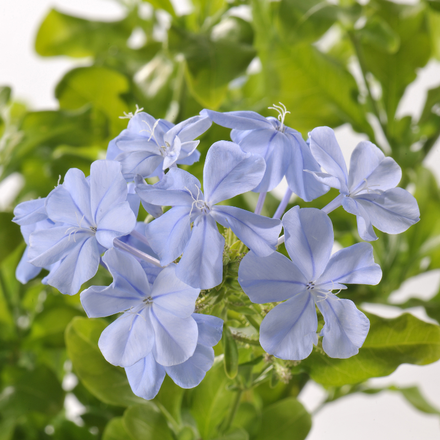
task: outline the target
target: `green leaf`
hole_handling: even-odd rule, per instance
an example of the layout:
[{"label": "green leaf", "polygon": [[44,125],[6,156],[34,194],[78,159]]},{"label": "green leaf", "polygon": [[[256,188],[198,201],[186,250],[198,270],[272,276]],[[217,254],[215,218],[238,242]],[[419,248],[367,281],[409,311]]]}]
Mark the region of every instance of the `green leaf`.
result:
[{"label": "green leaf", "polygon": [[15,418],[8,418],[0,421],[0,440],[11,440],[13,436],[16,423],[16,422]]},{"label": "green leaf", "polygon": [[152,440],[174,440],[172,433],[167,424],[167,422],[164,416],[154,404],[150,402],[144,402],[144,404],[132,406],[125,411],[123,420],[127,431],[133,439]]},{"label": "green leaf", "polygon": [[255,440],[265,440],[269,439],[286,440],[302,440],[306,438],[311,428],[311,417],[300,402],[296,398],[291,397],[279,401],[263,409],[261,427]]},{"label": "green leaf", "polygon": [[82,67],[74,69],[68,72],[59,83],[55,90],[56,97],[59,101],[60,107],[64,109],[75,110],[87,105],[92,105],[94,109],[105,115],[111,122],[111,136],[115,137],[126,127],[127,121],[119,119],[128,109],[126,104],[121,98],[121,94],[125,93],[129,91],[129,83],[127,77],[114,70],[99,66],[93,66],[91,67]]},{"label": "green leaf", "polygon": [[4,87],[0,87],[0,109],[4,108],[9,102],[11,97],[11,88],[6,86],[2,86]]},{"label": "green leaf", "polygon": [[440,415],[440,411],[429,403],[421,393],[418,387],[415,386],[411,387],[389,387],[390,390],[400,392],[407,401],[415,408],[422,412],[429,414],[433,414]]},{"label": "green leaf", "polygon": [[242,402],[238,408],[237,412],[234,417],[233,426],[240,427],[244,429],[248,432],[251,437],[255,437],[260,429],[261,423],[261,412],[257,409],[253,403],[249,402]]},{"label": "green leaf", "polygon": [[214,433],[216,428],[227,414],[235,394],[227,390],[228,379],[225,374],[222,366],[222,362],[219,362],[213,366],[199,386],[188,392],[191,403],[190,411],[196,421],[199,432],[203,439],[210,439]]},{"label": "green leaf", "polygon": [[164,10],[169,13],[172,17],[176,17],[176,14],[173,6],[170,0],[144,0],[142,1],[150,3],[155,9],[160,9]]},{"label": "green leaf", "polygon": [[396,52],[399,48],[400,42],[400,38],[387,23],[387,22],[380,18],[374,16],[370,19],[369,19],[364,27],[357,32],[362,41],[373,46],[380,51],[392,54]]},{"label": "green leaf", "polygon": [[348,359],[333,359],[324,354],[315,352],[300,364],[300,368],[308,372],[313,380],[325,386],[342,386],[346,384],[354,384],[362,382],[370,378],[389,375],[400,365],[404,363],[419,365],[424,365],[434,362],[440,358],[440,327],[420,320],[409,314],[404,314],[394,319],[387,319],[368,314],[370,321],[370,330],[366,340],[358,354]]},{"label": "green leaf", "polygon": [[100,351],[97,344],[100,335],[107,324],[104,320],[75,317],[67,327],[65,333],[67,352],[72,362],[74,370],[77,375],[88,391],[100,400],[105,403],[118,406],[129,406],[143,401],[143,399],[136,397],[132,392],[123,369],[110,364],[105,360]]},{"label": "green leaf", "polygon": [[159,408],[164,409],[168,412],[176,423],[179,424],[181,423],[181,406],[184,393],[184,389],[175,384],[168,375],[166,375],[158,394],[153,401]]},{"label": "green leaf", "polygon": [[104,430],[102,440],[132,440],[131,436],[130,436],[125,427],[122,417],[115,417],[109,421]]},{"label": "green leaf", "polygon": [[12,222],[13,215],[9,213],[4,212],[0,212],[0,244],[1,242],[0,251],[0,263],[9,255],[21,244],[23,239],[21,235],[19,226]]},{"label": "green leaf", "polygon": [[131,34],[135,24],[130,17],[121,21],[111,22],[106,22],[92,21],[68,15],[52,9],[45,18],[38,31],[35,43],[35,48],[38,54],[42,56],[53,56],[66,55],[72,57],[81,57],[94,56],[101,53],[107,55],[109,51],[110,43],[113,50],[115,47],[126,47],[127,41]]},{"label": "green leaf", "polygon": [[230,327],[225,326],[223,330],[222,338],[222,342],[224,355],[224,360],[225,372],[227,376],[231,379],[235,378],[238,372],[238,351],[236,342],[233,337],[229,328]]},{"label": "green leaf", "polygon": [[250,439],[248,434],[244,429],[240,428],[236,428],[225,434],[221,436],[214,439],[212,440],[246,440]]},{"label": "green leaf", "polygon": [[49,415],[55,415],[63,408],[64,396],[64,392],[55,374],[50,369],[45,366],[39,366],[35,370],[31,371],[15,368],[12,372],[10,380],[0,395],[0,410],[5,417],[12,416],[18,417],[31,412],[45,413]]}]

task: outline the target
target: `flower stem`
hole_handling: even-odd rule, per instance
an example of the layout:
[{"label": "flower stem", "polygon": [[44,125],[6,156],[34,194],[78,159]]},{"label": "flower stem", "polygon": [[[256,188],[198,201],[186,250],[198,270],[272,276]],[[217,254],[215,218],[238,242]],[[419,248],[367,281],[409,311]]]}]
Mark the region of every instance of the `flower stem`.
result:
[{"label": "flower stem", "polygon": [[267,193],[265,192],[261,192],[259,195],[258,201],[257,204],[255,211],[255,214],[260,214],[262,210],[266,196]]},{"label": "flower stem", "polygon": [[280,219],[284,212],[289,202],[291,196],[293,192],[292,191],[288,186],[284,196],[279,205],[273,217],[275,219]]},{"label": "flower stem", "polygon": [[340,206],[341,206],[344,196],[343,194],[339,194],[337,197],[324,207],[321,210],[327,214],[328,214]]},{"label": "flower stem", "polygon": [[125,243],[118,239],[114,239],[113,243],[116,249],[117,248],[123,250],[133,255],[134,256],[143,260],[158,267],[162,267],[159,260]]},{"label": "flower stem", "polygon": [[135,230],[134,230],[129,234],[131,235],[135,238],[137,239],[148,246],[150,246],[148,241],[146,237],[137,231]]},{"label": "flower stem", "polygon": [[243,390],[239,389],[236,394],[234,401],[225,423],[223,430],[223,432],[227,432],[231,426],[236,414],[237,410],[239,406],[243,391]]}]

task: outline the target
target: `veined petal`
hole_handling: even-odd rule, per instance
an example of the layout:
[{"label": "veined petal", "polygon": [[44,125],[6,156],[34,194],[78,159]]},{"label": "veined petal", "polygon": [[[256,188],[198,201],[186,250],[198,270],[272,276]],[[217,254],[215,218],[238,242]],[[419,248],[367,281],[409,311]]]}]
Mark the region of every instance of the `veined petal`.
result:
[{"label": "veined petal", "polygon": [[166,372],[177,385],[185,389],[193,388],[198,385],[199,385],[205,376],[207,371],[211,368],[214,362],[214,351],[211,347],[207,347],[203,345],[197,345],[193,355],[186,361],[177,365],[165,367]]},{"label": "veined petal", "polygon": [[238,111],[222,113],[205,109],[204,111],[209,115],[210,119],[218,125],[233,129],[242,130],[251,130],[261,128],[273,128],[272,124],[264,117],[253,111]]},{"label": "veined petal", "polygon": [[[159,127],[157,122],[155,118],[145,112],[140,112],[136,114],[129,120],[127,130],[133,135],[137,135],[146,137],[148,139],[152,134],[154,125],[160,130],[163,130],[163,127]],[[169,130],[167,128],[165,131]]]},{"label": "veined petal", "polygon": [[82,284],[92,278],[98,270],[100,253],[98,247],[97,241],[92,235],[87,238],[75,244],[77,245],[64,257],[56,268],[52,268],[49,274],[45,279],[48,284],[56,288],[63,294],[73,295],[78,292]]},{"label": "veined petal", "polygon": [[327,298],[321,301],[317,300],[317,305],[324,317],[325,324],[321,332],[323,338],[322,345],[324,350],[330,357],[344,359],[356,355],[363,344],[368,333],[370,324],[368,319],[362,312],[358,310],[353,302],[347,299],[341,299],[330,293]]},{"label": "veined petal", "polygon": [[193,154],[196,150],[197,146],[198,146],[200,141],[187,141],[189,142],[182,143],[181,146],[180,153],[178,157],[178,163],[183,159],[184,159]]},{"label": "veined petal", "polygon": [[116,144],[120,151],[128,154],[136,152],[142,152],[146,157],[150,155],[160,155],[160,149],[155,140],[141,135],[136,135],[131,133],[127,133],[123,136],[119,136]]},{"label": "veined petal", "polygon": [[313,344],[317,344],[318,338],[316,333],[318,324],[313,297],[308,291],[304,291],[283,303],[278,305],[267,314],[262,323],[260,329],[260,341],[261,345],[266,352],[274,355],[279,358],[289,360],[301,360],[309,356],[313,348]]},{"label": "veined petal", "polygon": [[222,336],[223,324],[223,320],[215,316],[196,313],[195,312],[192,316],[196,322],[198,327],[198,341],[197,343],[208,347],[212,347],[216,345],[220,340]]},{"label": "veined petal", "polygon": [[271,254],[276,250],[277,242],[282,226],[280,220],[265,217],[236,207],[219,205],[212,208],[212,217],[226,228],[230,227],[237,237],[248,247],[259,256],[263,257]]},{"label": "veined petal", "polygon": [[194,223],[191,233],[191,237],[185,249],[182,257],[177,267],[176,274],[183,282],[195,288],[206,289],[212,288],[218,285],[222,280],[223,263],[222,262],[225,239],[219,232],[214,219],[210,215],[198,217]]},{"label": "veined petal", "polygon": [[309,133],[310,143],[310,147],[313,155],[317,161],[326,171],[328,173],[338,178],[340,182],[340,190],[346,194],[348,191],[348,174],[344,158],[341,150],[338,144],[333,130],[328,127],[317,127]]},{"label": "veined petal", "polygon": [[385,191],[381,195],[374,194],[361,194],[355,197],[355,200],[364,207],[365,211],[367,211],[372,223],[377,229],[390,234],[397,234],[406,231],[412,225],[419,221],[420,213],[416,199],[407,191],[401,188],[395,188]]},{"label": "veined petal", "polygon": [[305,290],[308,281],[294,263],[282,254],[275,252],[266,257],[259,257],[251,251],[245,255],[240,264],[238,275],[238,280],[245,293],[248,295],[252,302],[261,304],[265,303],[282,301],[288,299]]},{"label": "veined petal", "polygon": [[136,218],[128,202],[124,202],[118,205],[109,206],[109,209],[101,219],[97,226],[96,238],[100,244],[106,248],[112,248],[114,238],[126,235],[132,232],[136,225]]},{"label": "veined petal", "polygon": [[338,178],[326,173],[313,171],[315,172],[304,170],[305,173],[309,173],[315,180],[322,184],[332,188],[335,188],[341,191],[341,183],[339,179]]},{"label": "veined petal", "polygon": [[379,283],[382,276],[382,272],[380,266],[374,262],[373,253],[373,248],[369,243],[361,242],[336,252],[331,258],[324,272],[316,283],[317,287],[325,284],[330,289],[340,288],[338,284],[362,284],[375,285]]},{"label": "veined petal", "polygon": [[32,265],[28,260],[28,248],[27,246],[18,265],[17,266],[15,275],[17,279],[20,283],[25,284],[39,274],[42,268]]},{"label": "veined petal", "polygon": [[362,204],[357,202],[359,201],[355,198],[349,197],[344,197],[342,200],[342,205],[345,210],[350,213],[356,215],[359,236],[364,240],[369,241],[373,241],[378,239],[374,231],[369,214]]},{"label": "veined petal", "polygon": [[211,119],[206,115],[197,115],[179,123],[174,128],[169,131],[174,131],[174,135],[178,136],[181,142],[184,143],[190,141],[192,141],[205,132],[209,129],[212,124]]},{"label": "veined petal", "polygon": [[159,256],[162,266],[166,266],[177,258],[184,250],[192,233],[190,225],[190,206],[175,206],[164,214],[147,225],[145,229],[145,235],[153,251]]},{"label": "veined petal", "polygon": [[32,200],[21,203],[15,207],[14,212],[14,216],[13,221],[21,226],[26,225],[33,224],[46,219],[47,215],[45,206],[46,198],[42,198],[40,199]]},{"label": "veined petal", "polygon": [[153,354],[157,362],[164,366],[170,366],[180,364],[186,361],[194,352],[197,344],[198,330],[195,320],[190,316],[186,318],[179,318],[174,314],[164,309],[153,302],[153,306],[150,310],[151,319],[155,334],[155,345],[153,349]]},{"label": "veined petal", "polygon": [[314,158],[309,147],[298,132],[288,128],[286,132],[291,144],[291,158],[289,162],[289,166],[286,171],[286,178],[289,188],[304,201],[311,201],[327,192],[329,187],[319,182],[310,171],[319,172],[321,168]]},{"label": "veined petal", "polygon": [[114,365],[124,367],[129,367],[148,355],[153,350],[155,335],[149,312],[147,312],[152,307],[138,308],[126,312],[107,327],[102,333],[97,344],[107,361]]},{"label": "veined petal", "polygon": [[262,157],[243,152],[239,146],[231,142],[223,141],[219,141],[212,145],[207,154],[203,173],[204,177],[204,186],[205,200],[212,205],[235,196],[254,189],[260,182],[264,174],[265,168],[264,160]]},{"label": "veined petal", "polygon": [[127,184],[121,173],[121,164],[115,161],[101,160],[97,160],[91,164],[90,185],[90,196],[92,215],[95,221],[94,225],[98,224],[114,206],[125,202],[127,198]]},{"label": "veined petal", "polygon": [[117,156],[117,160],[121,163],[121,168],[125,179],[133,180],[136,175],[140,175],[145,178],[151,176],[159,165],[161,165],[164,158],[157,153],[146,152],[141,150],[140,151],[124,152]]},{"label": "veined petal", "polygon": [[[63,184],[61,185],[70,195],[76,208],[75,211],[78,214],[72,214],[75,218],[76,222],[70,224],[78,225],[78,221],[82,218],[91,225],[93,220],[91,209],[90,196],[90,190],[89,179],[86,179],[82,171],[78,169],[74,168],[73,169],[69,169],[65,176]],[[48,200],[58,187],[49,194],[46,203],[46,209],[50,218],[54,221],[64,221],[54,217],[56,215],[62,215],[59,211],[65,208],[59,207],[53,207],[49,215]],[[55,214],[55,210],[58,212]]]},{"label": "veined petal", "polygon": [[185,318],[189,316],[194,312],[195,306],[195,302],[200,292],[200,289],[195,289],[182,282],[176,275],[176,265],[172,264],[162,270],[158,275],[153,285],[151,295],[153,299],[153,304],[161,307],[176,315],[178,318]]},{"label": "veined petal", "polygon": [[307,280],[314,281],[319,278],[325,269],[329,260],[333,246],[334,238],[332,223],[328,215],[318,209],[310,208],[299,209],[296,205],[284,215],[282,220],[285,234],[285,245],[290,257],[295,266],[299,268]]},{"label": "veined petal", "polygon": [[180,158],[178,159],[177,164],[182,165],[193,165],[194,163],[199,161],[201,155],[199,151],[195,150],[190,154],[189,155],[184,157],[184,156],[188,151],[183,149],[187,147],[187,144],[191,144],[189,142],[184,144],[183,143]]},{"label": "veined petal", "polygon": [[166,375],[165,368],[158,364],[151,353],[131,366],[125,368],[127,378],[133,393],[139,397],[149,400],[153,399],[158,393]]}]

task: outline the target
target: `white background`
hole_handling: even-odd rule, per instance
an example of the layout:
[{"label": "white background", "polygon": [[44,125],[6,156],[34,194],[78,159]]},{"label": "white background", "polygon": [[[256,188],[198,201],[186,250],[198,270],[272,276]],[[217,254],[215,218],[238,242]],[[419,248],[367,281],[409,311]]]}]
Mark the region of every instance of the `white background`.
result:
[{"label": "white background", "polygon": [[[99,20],[116,20],[122,18],[124,9],[114,0],[0,0],[0,85],[8,85],[13,87],[14,98],[25,102],[33,109],[37,110],[58,108],[53,93],[55,85],[68,70],[79,63],[85,64],[88,60],[74,61],[66,57],[42,58],[35,54],[33,46],[38,26],[52,6],[64,12]],[[307,440],[352,440],[390,439],[409,440],[436,440],[440,438],[439,417],[416,412],[398,393],[384,392],[377,395],[357,395],[348,397],[327,405],[313,417],[313,428]],[[371,386],[385,386],[391,384],[403,386],[418,385],[421,391],[432,404],[440,409],[440,362],[422,367],[402,364],[391,376],[371,380]],[[440,64],[431,62],[428,66],[420,71],[419,79],[409,88],[399,109],[399,115],[408,114],[416,115],[420,114],[428,88],[440,85]],[[426,299],[434,295],[439,287],[440,269],[406,283],[403,289],[393,295],[395,302],[402,302],[416,294]],[[347,125],[337,130],[337,136],[347,160],[356,144],[362,137],[354,133]],[[323,391],[318,385],[308,384],[300,399],[311,412],[317,407],[324,395]],[[440,147],[437,143],[426,163],[440,179]],[[396,317],[399,312],[391,307],[381,308],[365,305],[365,309],[384,316]],[[422,308],[411,311],[420,318],[429,321]],[[75,405],[69,404],[69,412],[75,412]]]}]

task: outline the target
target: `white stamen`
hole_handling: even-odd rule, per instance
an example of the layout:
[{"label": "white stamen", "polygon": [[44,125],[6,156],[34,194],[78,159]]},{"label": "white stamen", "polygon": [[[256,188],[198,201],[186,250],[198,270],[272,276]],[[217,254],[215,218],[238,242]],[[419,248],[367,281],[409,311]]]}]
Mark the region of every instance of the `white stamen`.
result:
[{"label": "white stamen", "polygon": [[355,191],[349,193],[349,197],[355,196],[363,191],[365,191],[370,194],[380,194],[383,192],[380,190],[373,190],[370,188],[381,186],[378,184],[370,184],[369,186],[367,179],[365,178],[363,179],[364,183],[359,186]]},{"label": "white stamen", "polygon": [[268,109],[272,109],[278,112],[278,117],[277,117],[281,124],[280,127],[279,131],[284,131],[284,120],[287,113],[291,114],[290,113],[290,111],[287,111],[286,106],[280,102],[279,103],[280,105],[273,104],[273,106],[272,107],[268,107]]},{"label": "white stamen", "polygon": [[134,114],[131,112],[128,113],[124,112],[124,116],[119,116],[119,119],[130,119],[132,118],[140,112],[143,111],[143,108],[139,108],[137,104],[136,105],[136,109]]},{"label": "white stamen", "polygon": [[199,187],[195,184],[196,187],[198,192],[197,194],[197,198],[194,198],[194,196],[190,190],[186,187],[185,188],[189,193],[191,197],[193,200],[191,208],[189,215],[191,217],[194,206],[201,211],[205,213],[209,212],[210,211],[210,207],[209,206],[204,200],[200,199],[199,198],[201,194],[201,191]]}]

